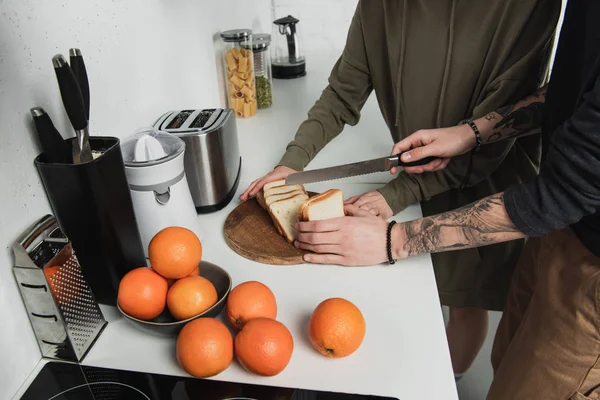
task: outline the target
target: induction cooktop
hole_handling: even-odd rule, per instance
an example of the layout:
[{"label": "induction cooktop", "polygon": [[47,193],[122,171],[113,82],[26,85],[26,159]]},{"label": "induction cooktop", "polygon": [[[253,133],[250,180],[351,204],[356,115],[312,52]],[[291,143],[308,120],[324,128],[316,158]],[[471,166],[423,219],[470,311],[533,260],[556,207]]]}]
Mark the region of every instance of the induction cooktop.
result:
[{"label": "induction cooktop", "polygon": [[54,362],[46,363],[20,399],[25,400],[399,400],[394,398],[296,389],[247,384],[181,377],[84,366],[72,363]]}]

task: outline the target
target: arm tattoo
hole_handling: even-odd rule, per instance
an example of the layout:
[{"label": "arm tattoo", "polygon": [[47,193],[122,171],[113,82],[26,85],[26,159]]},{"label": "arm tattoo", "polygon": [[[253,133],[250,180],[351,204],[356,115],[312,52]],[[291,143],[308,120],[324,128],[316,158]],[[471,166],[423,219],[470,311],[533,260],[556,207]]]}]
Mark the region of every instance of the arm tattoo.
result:
[{"label": "arm tattoo", "polygon": [[496,119],[496,115],[498,115],[494,112],[490,113],[488,113],[485,117],[486,120],[489,121]]},{"label": "arm tattoo", "polygon": [[503,194],[501,193],[483,199],[459,209],[404,223],[404,228],[406,239],[404,250],[411,256],[420,254],[474,247],[525,237],[512,223],[505,212]]},{"label": "arm tattoo", "polygon": [[[545,108],[546,87],[543,87],[533,94],[515,105],[509,105],[501,108],[490,114],[495,114],[499,117],[500,121],[495,124],[493,131],[485,140],[485,144],[501,140],[516,138],[535,133],[539,133],[544,118]],[[486,115],[486,119],[490,120]]]}]

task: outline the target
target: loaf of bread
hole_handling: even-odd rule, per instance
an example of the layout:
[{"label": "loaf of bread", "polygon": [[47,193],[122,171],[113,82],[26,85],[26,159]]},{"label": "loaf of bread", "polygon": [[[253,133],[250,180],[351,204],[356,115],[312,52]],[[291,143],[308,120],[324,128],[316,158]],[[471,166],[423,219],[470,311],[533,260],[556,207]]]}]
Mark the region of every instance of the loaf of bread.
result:
[{"label": "loaf of bread", "polygon": [[297,236],[294,226],[299,221],[314,221],[340,217],[344,216],[344,206],[343,195],[341,191],[337,189],[332,189],[309,198],[304,188],[300,185],[285,185],[285,180],[268,183],[256,196],[258,202],[269,214],[279,234],[283,236],[288,242],[293,243]]}]

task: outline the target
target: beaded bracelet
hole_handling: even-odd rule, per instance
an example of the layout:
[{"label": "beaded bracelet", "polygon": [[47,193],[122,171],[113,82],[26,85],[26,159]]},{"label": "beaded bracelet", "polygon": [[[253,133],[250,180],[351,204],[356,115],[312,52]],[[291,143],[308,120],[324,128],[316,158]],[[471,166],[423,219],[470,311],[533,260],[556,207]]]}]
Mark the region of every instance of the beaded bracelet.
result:
[{"label": "beaded bracelet", "polygon": [[388,260],[389,264],[395,264],[395,260],[394,260],[392,255],[391,240],[391,234],[393,226],[396,224],[396,221],[391,221],[388,226],[387,231],[387,252]]},{"label": "beaded bracelet", "polygon": [[480,132],[476,124],[470,119],[466,119],[465,121],[464,119],[464,123],[468,124],[474,132],[476,139],[476,146],[473,150],[473,154],[479,151],[481,146],[481,137]]}]

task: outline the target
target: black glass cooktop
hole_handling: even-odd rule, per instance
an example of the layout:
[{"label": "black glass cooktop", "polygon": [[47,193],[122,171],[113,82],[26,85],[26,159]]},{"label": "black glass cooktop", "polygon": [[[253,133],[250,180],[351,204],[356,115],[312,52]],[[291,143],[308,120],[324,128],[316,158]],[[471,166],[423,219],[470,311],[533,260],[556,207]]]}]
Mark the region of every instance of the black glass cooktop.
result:
[{"label": "black glass cooktop", "polygon": [[236,383],[153,374],[83,366],[76,364],[60,362],[48,362],[38,374],[21,399],[26,400],[238,400],[397,400],[392,398],[328,392],[312,391]]}]

